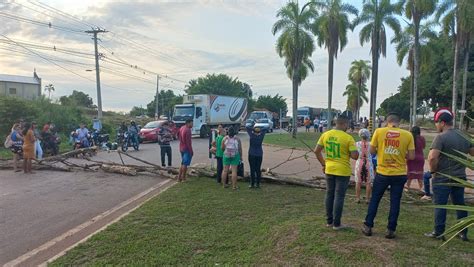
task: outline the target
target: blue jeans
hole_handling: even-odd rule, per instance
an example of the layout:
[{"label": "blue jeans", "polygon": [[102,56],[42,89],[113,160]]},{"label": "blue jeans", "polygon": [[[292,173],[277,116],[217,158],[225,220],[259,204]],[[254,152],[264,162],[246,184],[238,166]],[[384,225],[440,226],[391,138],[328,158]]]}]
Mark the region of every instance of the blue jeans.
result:
[{"label": "blue jeans", "polygon": [[431,196],[430,185],[430,180],[432,176],[430,172],[425,172],[423,176],[424,191],[426,196]]},{"label": "blue jeans", "polygon": [[[439,205],[444,205],[448,204],[448,200],[451,195],[452,205],[465,205],[464,198],[464,188],[462,187],[439,185],[439,181],[435,180],[433,182],[433,198],[434,204]],[[445,228],[447,209],[435,209],[434,214],[435,228],[434,230],[437,235],[444,234]],[[457,210],[457,220],[468,216],[468,211],[463,211]],[[467,228],[463,231],[467,234]],[[443,182],[452,182],[450,181],[440,181]]]},{"label": "blue jeans", "polygon": [[397,224],[400,208],[400,203],[403,191],[404,186],[407,180],[406,175],[400,176],[388,176],[382,175],[377,173],[373,183],[372,196],[368,208],[368,212],[365,220],[365,224],[370,227],[374,227],[374,219],[375,219],[380,201],[389,185],[390,187],[390,209],[389,213],[387,229],[394,231],[396,230]]},{"label": "blue jeans", "polygon": [[334,175],[326,174],[326,192],[325,201],[327,221],[328,224],[332,224],[337,227],[341,225],[341,220],[344,203],[345,196],[346,192],[349,182],[350,176],[338,176]]}]

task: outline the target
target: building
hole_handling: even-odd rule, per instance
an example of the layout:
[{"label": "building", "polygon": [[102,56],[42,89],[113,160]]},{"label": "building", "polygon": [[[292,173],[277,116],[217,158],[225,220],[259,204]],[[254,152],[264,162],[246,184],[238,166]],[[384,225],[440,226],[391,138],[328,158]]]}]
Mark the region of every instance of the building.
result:
[{"label": "building", "polygon": [[19,97],[30,100],[35,99],[41,96],[41,78],[39,78],[35,71],[33,74],[33,77],[20,76],[14,75],[0,74],[0,95],[14,96]]}]

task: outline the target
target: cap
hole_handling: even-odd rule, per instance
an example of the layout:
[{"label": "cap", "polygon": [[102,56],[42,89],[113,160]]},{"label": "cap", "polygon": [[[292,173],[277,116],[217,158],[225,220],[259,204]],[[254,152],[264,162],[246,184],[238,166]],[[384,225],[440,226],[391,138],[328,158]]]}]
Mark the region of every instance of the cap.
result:
[{"label": "cap", "polygon": [[454,116],[450,110],[446,108],[441,108],[435,113],[434,120],[435,122],[439,122],[441,121],[446,122],[448,123],[452,121]]}]

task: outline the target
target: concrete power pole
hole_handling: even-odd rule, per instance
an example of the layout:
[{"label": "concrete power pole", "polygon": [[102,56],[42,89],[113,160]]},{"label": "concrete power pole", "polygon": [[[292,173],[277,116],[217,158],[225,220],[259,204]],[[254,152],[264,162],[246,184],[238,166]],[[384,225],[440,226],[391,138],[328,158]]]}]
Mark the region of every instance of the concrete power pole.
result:
[{"label": "concrete power pole", "polygon": [[97,41],[97,34],[99,33],[103,33],[108,32],[102,29],[98,28],[97,29],[93,29],[89,31],[84,32],[93,34],[94,45],[95,49],[95,54],[96,72],[96,76],[97,96],[98,116],[98,119],[101,120],[102,118],[102,106],[101,93],[100,76],[99,61],[99,57]]},{"label": "concrete power pole", "polygon": [[155,119],[158,120],[159,118],[159,101],[158,97],[159,93],[159,81],[160,77],[161,76],[157,75],[157,82],[156,95],[155,102],[156,106],[155,113]]}]

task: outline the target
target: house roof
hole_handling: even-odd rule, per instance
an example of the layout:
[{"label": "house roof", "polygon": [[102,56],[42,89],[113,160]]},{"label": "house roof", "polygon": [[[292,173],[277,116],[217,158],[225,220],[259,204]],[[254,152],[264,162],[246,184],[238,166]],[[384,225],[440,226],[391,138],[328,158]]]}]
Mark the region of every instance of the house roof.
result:
[{"label": "house roof", "polygon": [[4,74],[0,74],[0,82],[2,81],[6,82],[21,83],[32,84],[36,84],[40,85],[40,80],[34,77],[21,76]]}]

